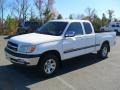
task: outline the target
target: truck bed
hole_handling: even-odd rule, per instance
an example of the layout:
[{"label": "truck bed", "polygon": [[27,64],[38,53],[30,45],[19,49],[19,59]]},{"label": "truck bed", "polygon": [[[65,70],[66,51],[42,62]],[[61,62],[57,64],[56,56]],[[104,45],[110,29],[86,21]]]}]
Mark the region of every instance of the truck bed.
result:
[{"label": "truck bed", "polygon": [[[104,41],[108,41],[109,39],[110,43],[110,46],[114,46],[115,44],[116,39],[115,41],[116,37],[116,33],[114,32],[102,32],[100,33],[95,33],[96,35],[96,44],[100,44],[104,42]],[[98,48],[97,46],[97,50],[101,49],[99,48],[101,47]]]}]

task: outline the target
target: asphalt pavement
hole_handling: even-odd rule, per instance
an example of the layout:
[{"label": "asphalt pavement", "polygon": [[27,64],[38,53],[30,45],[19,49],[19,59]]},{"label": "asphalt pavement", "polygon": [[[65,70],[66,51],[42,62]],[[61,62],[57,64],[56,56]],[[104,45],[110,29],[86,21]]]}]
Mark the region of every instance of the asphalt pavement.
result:
[{"label": "asphalt pavement", "polygon": [[0,90],[120,90],[120,36],[117,37],[117,43],[115,47],[111,49],[111,51],[109,54],[108,58],[103,60],[96,58],[98,57],[94,54],[89,54],[72,59],[68,60],[63,62],[63,65],[59,72],[54,76],[49,78],[42,78],[40,74],[36,71],[36,68],[26,67],[21,67],[15,66],[11,63],[5,58],[4,49],[6,45],[8,38],[7,40],[6,36],[0,36]]}]

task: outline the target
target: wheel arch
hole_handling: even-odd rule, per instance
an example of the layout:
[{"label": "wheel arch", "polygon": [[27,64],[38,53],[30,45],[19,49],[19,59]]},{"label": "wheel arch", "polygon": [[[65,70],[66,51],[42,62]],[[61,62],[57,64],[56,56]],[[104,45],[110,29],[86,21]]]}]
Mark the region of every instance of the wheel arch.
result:
[{"label": "wheel arch", "polygon": [[51,50],[43,52],[40,56],[40,60],[41,59],[46,55],[49,54],[53,54],[57,56],[61,62],[61,54],[56,50]]}]

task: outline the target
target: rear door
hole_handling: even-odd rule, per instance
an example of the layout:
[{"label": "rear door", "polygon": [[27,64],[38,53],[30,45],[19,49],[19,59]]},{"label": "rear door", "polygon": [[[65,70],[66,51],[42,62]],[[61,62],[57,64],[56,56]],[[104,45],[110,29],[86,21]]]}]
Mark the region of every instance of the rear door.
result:
[{"label": "rear door", "polygon": [[96,43],[95,40],[96,42],[95,38],[95,34],[94,30],[92,26],[93,25],[88,22],[83,22],[83,26],[85,31],[84,40],[84,50],[86,53],[90,53],[95,51],[96,50],[96,46],[99,46],[94,43]]}]

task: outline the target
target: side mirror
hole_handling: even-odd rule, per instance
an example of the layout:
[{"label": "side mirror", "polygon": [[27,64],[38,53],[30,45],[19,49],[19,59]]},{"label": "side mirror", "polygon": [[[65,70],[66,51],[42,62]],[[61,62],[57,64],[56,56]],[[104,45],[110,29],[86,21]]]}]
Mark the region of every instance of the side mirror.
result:
[{"label": "side mirror", "polygon": [[66,37],[74,37],[75,36],[75,32],[74,31],[70,31],[66,33],[65,36]]}]

